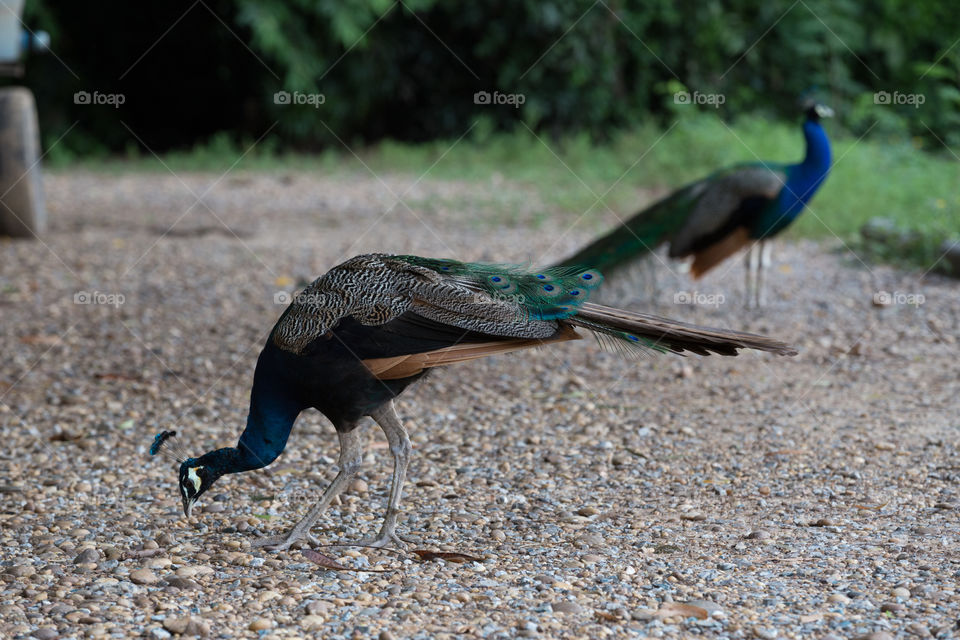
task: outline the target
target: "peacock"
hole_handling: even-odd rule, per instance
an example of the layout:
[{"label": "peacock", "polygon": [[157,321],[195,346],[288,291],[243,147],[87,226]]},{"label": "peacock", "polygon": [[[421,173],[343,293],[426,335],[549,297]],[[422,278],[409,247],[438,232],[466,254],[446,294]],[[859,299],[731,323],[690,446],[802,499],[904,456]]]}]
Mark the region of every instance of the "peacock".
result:
[{"label": "peacock", "polygon": [[588,298],[604,279],[598,270],[554,266],[538,272],[514,265],[471,263],[406,255],[368,254],[349,259],[311,283],[295,296],[271,331],[256,364],[246,426],[236,446],[217,449],[196,458],[174,455],[180,445],[164,449],[176,432],[166,431],[156,436],[150,453],[162,450],[180,463],[178,484],[185,516],[189,518],[198,499],[223,475],[265,468],[283,452],[297,416],[308,407],[318,409],[333,423],[340,442],[339,471],[313,508],[285,534],[256,541],[256,545],[280,551],[301,540],[318,543],[309,530],[359,469],[365,453],[357,427],[367,415],[384,431],[393,459],[393,476],[383,525],[369,545],[403,544],[395,529],[412,445],[394,405],[394,398],[433,369],[478,358],[577,339],[585,329],[615,347],[636,351],[736,355],[739,349],[754,349],[787,355],[797,353],[787,344],[757,335],[701,327],[588,302]]},{"label": "peacock", "polygon": [[693,256],[690,272],[696,279],[742,248],[747,247],[745,264],[746,296],[747,306],[762,304],[762,271],[769,258],[767,241],[788,227],[804,209],[828,176],[831,166],[831,146],[820,119],[833,116],[832,110],[823,104],[808,102],[805,106],[802,129],[806,145],[806,154],[802,162],[790,165],[761,162],[740,164],[717,171],[702,179],[680,188],[632,217],[620,226],[561,262],[559,266],[587,266],[598,269],[609,275],[635,259],[645,257],[663,243],[669,243],[668,257],[682,259]]}]

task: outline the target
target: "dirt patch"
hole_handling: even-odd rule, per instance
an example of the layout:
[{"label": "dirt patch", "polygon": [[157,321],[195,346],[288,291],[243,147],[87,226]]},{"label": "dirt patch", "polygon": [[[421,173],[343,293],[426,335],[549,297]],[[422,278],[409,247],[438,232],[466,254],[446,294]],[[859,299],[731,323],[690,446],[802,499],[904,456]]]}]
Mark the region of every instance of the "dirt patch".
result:
[{"label": "dirt patch", "polygon": [[[481,224],[469,208],[410,206],[399,200],[412,179],[361,175],[111,176],[66,173],[47,177],[51,232],[40,242],[0,243],[0,341],[6,364],[0,372],[0,424],[6,445],[0,466],[0,542],[6,550],[0,565],[0,635],[7,637],[210,634],[342,637],[606,637],[610,636],[853,637],[869,633],[952,635],[960,612],[958,535],[960,391],[957,370],[960,301],[955,280],[864,265],[838,243],[778,243],[768,289],[771,305],[758,312],[742,309],[742,265],[730,261],[699,284],[660,264],[657,293],[645,297],[639,271],[611,284],[605,298],[680,319],[771,334],[801,348],[795,359],[758,354],[701,359],[664,356],[626,360],[585,341],[445,369],[405,394],[399,405],[415,445],[400,528],[418,548],[478,556],[483,562],[421,561],[417,554],[341,548],[321,550],[338,563],[392,573],[328,572],[295,550],[274,555],[249,548],[256,533],[276,533],[295,522],[333,476],[337,445],[331,426],[316,412],[303,414],[281,459],[266,471],[223,478],[193,523],[182,519],[172,464],[146,455],[155,432],[175,427],[193,455],[235,442],[243,427],[253,367],[260,346],[283,308],[274,298],[358,252],[377,251],[541,264],[568,254],[599,225],[572,212],[554,216],[563,233],[521,230],[543,217],[529,205],[504,224]],[[389,482],[390,455],[379,433],[368,427],[371,447],[362,478],[314,530],[325,543],[351,542],[377,532]],[[451,185],[425,180],[415,187],[416,202],[449,201]]]}]

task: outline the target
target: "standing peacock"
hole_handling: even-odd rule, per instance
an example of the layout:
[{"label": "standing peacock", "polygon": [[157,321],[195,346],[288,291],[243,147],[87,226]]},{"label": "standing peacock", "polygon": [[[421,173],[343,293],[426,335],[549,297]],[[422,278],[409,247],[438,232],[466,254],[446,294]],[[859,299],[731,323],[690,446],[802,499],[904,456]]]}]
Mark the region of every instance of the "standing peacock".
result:
[{"label": "standing peacock", "polygon": [[[285,549],[302,538],[316,543],[309,530],[360,467],[364,453],[357,427],[365,416],[373,417],[385,434],[394,460],[393,478],[384,523],[372,545],[380,546],[400,541],[395,530],[411,444],[392,402],[405,388],[425,375],[431,368],[582,337],[576,329],[587,329],[606,341],[629,349],[735,355],[738,349],[748,348],[790,355],[796,353],[788,345],[761,336],[704,328],[588,303],[587,298],[603,279],[598,271],[557,267],[536,274],[514,266],[468,263],[405,255],[374,254],[357,256],[337,266],[305,288],[281,315],[259,356],[254,376],[247,425],[236,446],[218,449],[180,462],[179,484],[185,516],[189,517],[197,500],[221,475],[263,468],[275,460],[284,449],[298,413],[313,406],[334,424],[340,443],[339,471],[316,505],[287,534],[259,541],[257,546]],[[158,434],[150,453],[157,453],[174,432]]]},{"label": "standing peacock", "polygon": [[662,243],[668,242],[670,258],[693,258],[691,273],[697,278],[740,249],[746,247],[746,286],[747,304],[762,304],[762,269],[769,260],[766,241],[784,230],[802,211],[826,178],[831,168],[831,146],[819,119],[833,115],[832,110],[824,105],[811,102],[806,107],[802,128],[806,146],[806,154],[803,162],[788,165],[763,162],[742,164],[720,170],[703,179],[683,187],[638,213],[617,228],[593,242],[559,264],[563,266],[584,266],[602,270],[608,275],[637,258],[645,257]]}]

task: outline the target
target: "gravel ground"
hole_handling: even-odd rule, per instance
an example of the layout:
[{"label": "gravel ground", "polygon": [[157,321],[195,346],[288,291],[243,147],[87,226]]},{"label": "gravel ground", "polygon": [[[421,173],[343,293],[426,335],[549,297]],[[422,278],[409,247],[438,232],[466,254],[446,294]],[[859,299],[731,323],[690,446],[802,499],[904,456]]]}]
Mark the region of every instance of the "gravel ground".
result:
[{"label": "gravel ground", "polygon": [[[591,339],[446,369],[409,391],[398,404],[415,446],[400,529],[417,542],[401,553],[340,546],[321,550],[347,566],[388,572],[329,571],[309,562],[300,549],[275,554],[249,548],[256,535],[278,532],[294,522],[333,476],[337,445],[331,426],[315,411],[302,416],[284,456],[268,470],[223,478],[192,523],[181,516],[174,464],[145,453],[155,432],[176,427],[192,455],[234,442],[242,429],[255,357],[282,307],[273,298],[353,254],[374,250],[505,261],[559,258],[613,219],[560,214],[545,226],[537,199],[509,181],[469,184],[362,175],[104,175],[65,173],[46,180],[53,228],[41,243],[0,242],[0,346],[0,428],[7,444],[1,462],[0,638],[209,636],[363,638],[661,637],[822,638],[957,637],[960,597],[957,337],[960,333],[958,282],[862,264],[836,243],[778,243],[767,309],[749,313],[742,308],[742,267],[736,260],[696,285],[660,266],[660,288],[646,310],[683,319],[773,334],[801,348],[795,359],[748,353],[736,358],[653,357],[630,360],[599,351]],[[315,530],[325,543],[354,542],[377,531],[388,487],[391,458],[380,433],[368,427],[370,449],[362,476]],[[607,301],[635,302],[644,284],[631,275],[605,295]],[[483,562],[419,561],[411,549],[467,553]],[[888,292],[893,304],[875,304],[877,292]]]}]

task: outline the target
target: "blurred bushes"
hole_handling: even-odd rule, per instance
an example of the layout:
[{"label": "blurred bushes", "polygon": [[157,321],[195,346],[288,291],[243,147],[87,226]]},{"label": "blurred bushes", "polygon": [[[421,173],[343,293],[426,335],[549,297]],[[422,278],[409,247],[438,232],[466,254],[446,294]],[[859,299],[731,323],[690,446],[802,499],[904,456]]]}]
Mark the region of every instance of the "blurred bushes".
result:
[{"label": "blurred bushes", "polygon": [[[222,131],[238,140],[254,140],[267,131],[279,134],[284,147],[312,149],[342,142],[352,146],[385,138],[412,141],[459,137],[480,118],[485,132],[526,126],[547,136],[579,131],[601,140],[615,129],[655,120],[663,125],[682,109],[714,110],[711,104],[677,104],[675,94],[724,96],[716,112],[725,118],[758,112],[794,118],[798,97],[812,90],[837,109],[841,124],[854,134],[916,135],[935,145],[960,143],[960,14],[949,2],[896,0],[644,0],[483,0],[465,3],[452,0],[244,0],[150,3],[104,0],[92,11],[87,4],[28,1],[28,24],[51,31],[56,55],[30,61],[28,81],[38,94],[48,144],[75,123],[61,144],[75,153],[114,152],[143,144],[157,150],[186,147]],[[74,90],[122,91],[128,99],[118,110],[74,105]],[[323,104],[276,104],[276,92],[323,96]],[[522,104],[477,104],[477,91],[508,102],[522,94]]]}]

